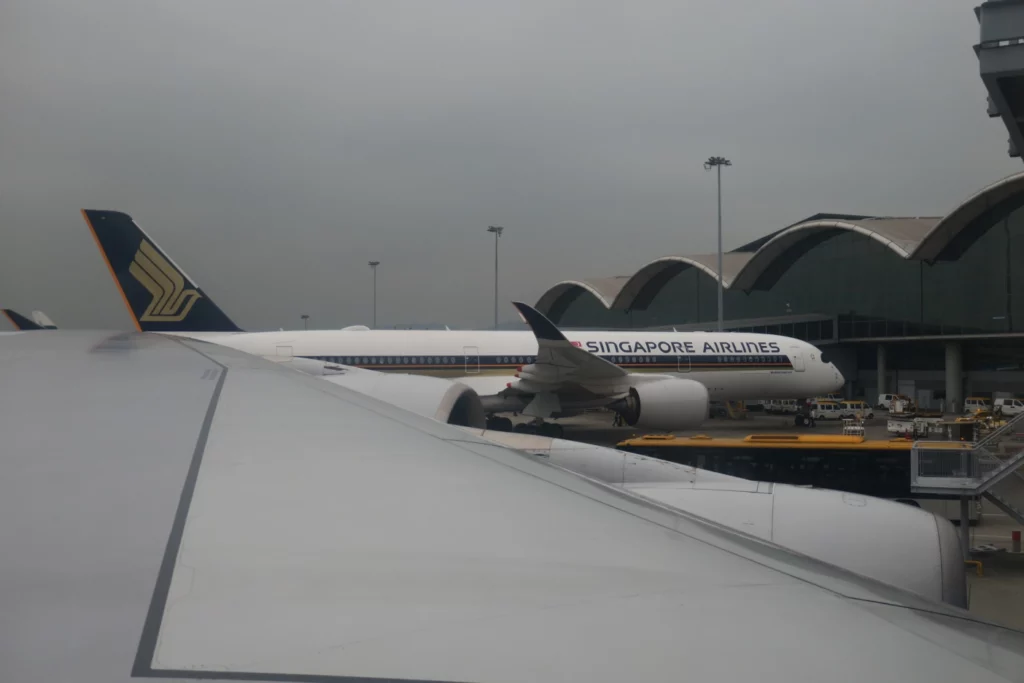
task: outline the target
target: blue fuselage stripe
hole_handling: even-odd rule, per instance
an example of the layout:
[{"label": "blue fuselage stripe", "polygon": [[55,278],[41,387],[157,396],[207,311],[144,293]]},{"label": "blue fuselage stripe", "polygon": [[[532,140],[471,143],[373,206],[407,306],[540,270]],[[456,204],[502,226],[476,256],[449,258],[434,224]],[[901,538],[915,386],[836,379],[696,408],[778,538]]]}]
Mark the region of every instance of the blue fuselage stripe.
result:
[{"label": "blue fuselage stripe", "polygon": [[[305,356],[314,360],[377,370],[456,370],[468,367],[484,369],[512,369],[535,362],[535,356],[450,356]],[[601,358],[625,368],[671,371],[685,370],[766,369],[783,369],[792,367],[790,359],[784,354],[760,355],[734,355],[730,354],[677,356],[600,354]]]}]

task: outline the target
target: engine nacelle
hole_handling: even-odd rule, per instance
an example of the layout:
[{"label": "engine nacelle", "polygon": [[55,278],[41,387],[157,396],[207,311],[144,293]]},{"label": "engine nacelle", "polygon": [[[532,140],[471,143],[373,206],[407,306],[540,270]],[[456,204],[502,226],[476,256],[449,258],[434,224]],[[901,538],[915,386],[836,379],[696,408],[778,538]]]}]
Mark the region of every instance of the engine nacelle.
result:
[{"label": "engine nacelle", "polygon": [[600,446],[529,434],[484,431],[476,433],[490,440],[534,454],[559,467],[817,559],[928,598],[966,608],[966,575],[957,532],[949,520],[906,504],[843,492],[753,481]]},{"label": "engine nacelle", "polygon": [[611,405],[612,409],[621,414],[627,425],[668,431],[686,429],[698,426],[707,418],[709,406],[709,396],[706,387],[699,382],[683,379],[662,379],[656,381],[640,383],[630,388],[629,396]]}]

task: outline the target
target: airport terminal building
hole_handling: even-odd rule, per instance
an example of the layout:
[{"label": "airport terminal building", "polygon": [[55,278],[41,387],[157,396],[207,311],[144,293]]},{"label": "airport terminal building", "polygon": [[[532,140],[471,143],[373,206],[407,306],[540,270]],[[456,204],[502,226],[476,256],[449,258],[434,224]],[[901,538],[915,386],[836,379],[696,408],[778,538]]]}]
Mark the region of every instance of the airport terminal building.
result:
[{"label": "airport terminal building", "polygon": [[[1024,267],[1024,181],[1024,172],[1004,178],[967,198],[948,215],[937,217],[883,217],[863,215],[818,214],[723,254],[724,312],[726,330],[764,332],[796,337],[819,345],[847,377],[847,394],[874,402],[879,393],[897,392],[913,396],[922,406],[960,411],[965,396],[1024,393]],[[717,254],[669,255],[654,259],[630,275],[558,282],[541,296],[536,306],[564,328],[605,328],[714,330],[717,322]]]}]

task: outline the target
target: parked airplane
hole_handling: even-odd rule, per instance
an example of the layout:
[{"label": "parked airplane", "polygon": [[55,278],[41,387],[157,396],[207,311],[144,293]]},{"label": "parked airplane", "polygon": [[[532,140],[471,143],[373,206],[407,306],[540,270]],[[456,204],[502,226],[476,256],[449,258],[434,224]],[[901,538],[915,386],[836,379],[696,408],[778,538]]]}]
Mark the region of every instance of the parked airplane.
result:
[{"label": "parked airplane", "polygon": [[[569,340],[540,313],[522,303],[515,304],[533,331],[407,331],[403,330],[243,332],[127,214],[113,211],[82,210],[84,216],[139,331],[173,333],[229,346],[255,355],[305,359],[390,373],[429,375],[455,379],[480,395],[487,414],[520,413],[536,418],[538,427],[555,436],[559,430],[542,420],[572,415],[588,408],[608,407],[620,413],[628,424],[647,428],[671,430],[696,426],[706,418],[709,400],[760,398],[801,398],[823,394],[843,386],[842,374],[812,345],[795,339],[761,334],[604,331],[573,331]],[[512,428],[508,418],[491,418],[491,428]],[[331,381],[346,383],[344,375]]]},{"label": "parked airplane", "polygon": [[30,331],[46,329],[57,329],[56,326],[46,314],[38,310],[33,311],[31,319],[24,316],[11,309],[0,309],[0,313],[4,315],[15,329],[21,331]]},{"label": "parked airplane", "polygon": [[0,309],[0,313],[4,315],[15,329],[19,331],[27,331],[43,329],[42,327],[28,318],[11,309]]},{"label": "parked airplane", "polygon": [[[45,334],[15,334],[0,338],[0,353],[19,362],[0,363],[0,434],[4,435],[0,489],[3,551],[0,555],[0,680],[22,683],[127,683],[144,679],[284,682],[425,681],[646,683],[677,680],[947,683],[1022,680],[1024,633],[986,623],[976,615],[775,544],[795,516],[859,508],[866,501],[848,494],[822,508],[752,491],[772,511],[741,518],[750,535],[649,500],[626,486],[613,486],[349,391],[222,346],[162,335],[56,331]],[[891,573],[923,566],[874,543],[896,531],[886,522],[854,535],[841,528],[820,537],[838,545],[855,543],[892,561]],[[929,538],[942,534],[927,581],[945,582],[945,568],[961,562],[948,528],[915,529]],[[717,517],[729,513],[736,481],[719,481],[692,493],[703,501],[722,495]],[[611,482],[634,474],[622,466]]]}]

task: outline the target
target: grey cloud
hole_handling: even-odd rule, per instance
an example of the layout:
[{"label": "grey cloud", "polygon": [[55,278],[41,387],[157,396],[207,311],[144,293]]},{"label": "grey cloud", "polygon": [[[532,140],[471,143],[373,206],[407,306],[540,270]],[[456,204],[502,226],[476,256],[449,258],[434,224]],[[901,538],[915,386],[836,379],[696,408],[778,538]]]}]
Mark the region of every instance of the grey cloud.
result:
[{"label": "grey cloud", "polygon": [[1005,155],[1005,130],[985,116],[985,97],[971,48],[978,31],[971,9],[961,3],[902,0],[840,3],[517,2],[217,3],[109,0],[90,3],[14,1],[0,12],[0,222],[0,302],[14,308],[42,308],[66,326],[126,327],[127,318],[77,211],[81,207],[126,209],[244,327],[296,326],[303,311],[321,328],[369,321],[370,259],[380,259],[378,316],[381,324],[433,322],[486,327],[491,319],[493,242],[485,226],[502,223],[502,298],[532,300],[557,279],[624,273],[661,254],[714,248],[714,179],[700,167],[704,157],[724,153],[736,162],[725,174],[726,245],[736,245],[817,211],[899,214],[942,214],[980,186],[1020,168]]}]

